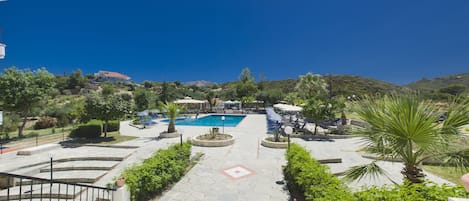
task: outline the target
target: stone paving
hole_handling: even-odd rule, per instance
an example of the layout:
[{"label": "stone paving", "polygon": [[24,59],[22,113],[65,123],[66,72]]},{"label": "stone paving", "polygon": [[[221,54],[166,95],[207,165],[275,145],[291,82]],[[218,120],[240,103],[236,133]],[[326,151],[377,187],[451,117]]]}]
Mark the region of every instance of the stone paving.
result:
[{"label": "stone paving", "polygon": [[[295,138],[291,140],[311,150],[311,154],[315,159],[338,158],[342,158],[342,163],[332,164],[328,164],[332,173],[338,173],[343,172],[354,166],[368,164],[373,160],[362,157],[361,153],[355,152],[363,146],[363,142],[360,138],[338,139],[330,141],[307,141]],[[369,177],[363,179],[357,182],[354,182],[347,184],[352,188],[356,190],[364,186],[371,186],[369,185],[381,186],[387,184],[393,184],[393,181],[397,183],[402,183],[402,174],[399,172],[403,169],[403,164],[398,162],[393,162],[379,161],[378,164],[387,172],[387,176],[380,176],[374,179]],[[428,176],[426,178],[440,184],[446,183],[447,184],[452,184],[452,183],[427,172],[424,173]]]},{"label": "stone paving", "polygon": [[[209,148],[193,146],[193,153],[200,152],[204,153],[203,159],[166,193],[154,200],[170,201],[201,200],[289,200],[288,192],[283,185],[277,185],[276,181],[283,180],[282,167],[286,162],[284,157],[285,149],[271,149],[260,146],[260,140],[266,137],[266,120],[264,115],[249,115],[236,127],[224,127],[225,133],[235,136],[236,140],[235,144],[227,147]],[[129,121],[121,122],[121,134],[140,137],[133,140],[121,143],[118,145],[138,146],[138,149],[125,149],[94,147],[60,148],[53,151],[55,158],[91,156],[128,156],[94,184],[100,186],[104,186],[114,180],[125,168],[139,163],[144,159],[150,157],[156,150],[165,148],[172,144],[179,142],[180,138],[162,139],[157,139],[158,134],[167,128],[167,123],[160,122],[154,126],[145,129],[141,129],[129,126]],[[305,141],[301,139],[291,139],[312,151],[312,156],[318,159],[335,158],[342,158],[342,164],[329,164],[332,172],[341,172],[352,166],[368,163],[371,159],[366,159],[356,152],[359,148],[359,138],[339,139],[331,142],[325,141]],[[11,152],[0,156],[0,172],[4,171],[8,172],[32,163],[44,162],[49,160],[48,153],[40,153],[30,156],[15,156],[16,152]],[[183,140],[204,133],[208,133],[209,127],[183,126],[175,126],[183,135]],[[402,167],[401,163],[380,162],[384,167],[393,181],[400,182],[402,177],[400,171]],[[381,177],[376,180],[365,180],[349,184],[353,189],[365,185],[376,185],[391,184],[390,180],[385,177]],[[427,172],[428,178],[439,183],[450,183]]]},{"label": "stone paving", "polygon": [[[271,149],[259,146],[260,140],[266,136],[266,120],[264,115],[249,115],[235,128],[231,127],[226,128],[224,132],[235,136],[236,140],[235,144],[227,147],[213,148],[197,147],[193,145],[193,152],[202,152],[205,154],[202,160],[180,181],[168,192],[164,193],[158,200],[165,201],[202,200],[206,201],[215,200],[233,201],[258,200],[288,200],[289,196],[283,185],[276,184],[276,181],[283,180],[282,165],[285,165],[284,150],[278,149]],[[184,131],[185,135],[194,136],[208,131],[208,127],[188,127],[180,126]],[[230,172],[229,168],[234,168]]]}]

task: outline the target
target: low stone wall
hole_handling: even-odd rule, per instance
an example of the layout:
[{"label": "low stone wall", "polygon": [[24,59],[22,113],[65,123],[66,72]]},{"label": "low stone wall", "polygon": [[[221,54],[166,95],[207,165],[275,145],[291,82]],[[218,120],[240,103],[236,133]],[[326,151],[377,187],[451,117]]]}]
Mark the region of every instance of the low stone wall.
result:
[{"label": "low stone wall", "polygon": [[198,137],[193,137],[191,141],[192,144],[196,146],[207,147],[221,147],[228,146],[234,144],[235,140],[235,139],[233,136],[231,139],[223,140],[200,140],[196,138]]},{"label": "low stone wall", "polygon": [[359,136],[353,135],[337,135],[333,134],[325,135],[313,135],[295,134],[291,134],[290,137],[295,138],[301,138],[306,140],[306,139],[310,140],[323,139],[344,139],[356,137],[360,137]]},{"label": "low stone wall", "polygon": [[176,132],[171,133],[163,132],[161,133],[160,133],[159,137],[162,138],[175,138],[180,136],[180,134]]},{"label": "low stone wall", "polygon": [[282,149],[286,149],[288,146],[288,142],[272,142],[265,139],[263,139],[261,143],[264,147],[273,148]]},{"label": "low stone wall", "polygon": [[17,152],[17,155],[32,155],[34,154],[43,152],[48,151],[54,149],[60,148],[62,146],[59,144],[44,144],[39,146],[23,149]]}]

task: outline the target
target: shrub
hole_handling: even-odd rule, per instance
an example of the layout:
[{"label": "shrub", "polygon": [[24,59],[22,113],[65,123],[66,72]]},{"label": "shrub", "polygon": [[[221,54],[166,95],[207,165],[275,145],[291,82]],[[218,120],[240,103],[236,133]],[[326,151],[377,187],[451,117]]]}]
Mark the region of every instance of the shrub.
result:
[{"label": "shrub", "polygon": [[191,148],[190,143],[185,142],[182,147],[179,144],[170,146],[168,149],[160,150],[153,154],[153,156],[143,161],[143,163],[126,169],[122,175],[125,179],[131,193],[131,200],[149,200],[166,189],[169,185],[178,181],[184,174],[190,162]]},{"label": "shrub", "polygon": [[336,177],[328,171],[328,167],[311,158],[309,152],[300,146],[293,143],[290,147],[286,154],[287,160],[287,165],[284,170],[285,178],[290,189],[293,189],[301,194],[304,194],[306,200],[354,200],[352,194],[346,186]]},{"label": "shrub", "polygon": [[57,119],[52,117],[51,117],[46,116],[42,117],[35,123],[34,128],[36,130],[40,129],[51,128],[57,126]]},{"label": "shrub", "polygon": [[419,184],[411,184],[407,183],[400,185],[389,186],[379,187],[372,187],[361,192],[356,192],[354,195],[358,201],[379,200],[383,201],[406,200],[418,200],[447,201],[449,197],[460,197],[467,198],[469,195],[462,186],[458,186],[438,185],[429,181]]},{"label": "shrub", "polygon": [[71,137],[84,138],[96,138],[101,136],[102,132],[102,126],[101,121],[93,120],[85,124],[80,125],[75,129],[71,131],[70,135]]},{"label": "shrub", "polygon": [[110,132],[119,131],[120,127],[120,121],[118,120],[111,120],[113,121],[109,121],[107,127],[107,132]]},{"label": "shrub", "polygon": [[308,151],[299,145],[292,143],[286,154],[287,161],[287,165],[284,170],[285,178],[291,191],[295,191],[304,196],[306,200],[321,200],[319,201],[332,200],[359,201],[373,201],[377,200],[382,201],[407,200],[419,200],[446,201],[450,197],[461,197],[465,198],[469,197],[469,193],[461,186],[437,185],[431,182],[427,181],[421,184],[411,184],[407,183],[400,185],[377,187],[372,187],[359,192],[351,193],[347,187],[336,177],[328,172],[327,166],[322,165],[317,161],[311,157]]}]

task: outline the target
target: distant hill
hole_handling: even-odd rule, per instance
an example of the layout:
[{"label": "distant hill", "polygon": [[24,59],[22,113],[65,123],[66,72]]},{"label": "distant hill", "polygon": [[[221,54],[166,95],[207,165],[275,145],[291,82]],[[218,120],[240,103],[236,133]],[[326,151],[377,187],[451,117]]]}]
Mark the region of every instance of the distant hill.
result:
[{"label": "distant hill", "polygon": [[334,96],[337,95],[349,96],[354,95],[374,95],[378,93],[381,94],[386,94],[395,91],[401,91],[405,89],[400,86],[384,81],[366,77],[349,75],[333,75],[329,77],[326,75],[325,79],[328,83],[328,84],[332,83],[332,92]]},{"label": "distant hill", "polygon": [[[393,91],[400,91],[404,89],[403,87],[390,83],[383,81],[365,77],[349,75],[333,75],[329,76],[324,76],[323,78],[328,84],[332,84],[332,92],[334,96],[339,95],[345,96],[360,95],[365,95],[363,94],[372,95],[378,93],[384,94],[389,93]],[[298,81],[297,79],[288,79],[286,80],[265,81],[261,82],[265,89],[274,88],[280,88],[284,93],[288,93],[293,91]]]},{"label": "distant hill", "polygon": [[191,81],[183,83],[186,86],[192,86],[194,85],[198,87],[210,87],[216,84],[216,83],[204,80],[199,80],[197,81]]},{"label": "distant hill", "polygon": [[447,86],[450,85],[458,84],[463,85],[466,87],[466,92],[468,92],[469,90],[469,73],[461,73],[463,74],[458,74],[445,76],[434,78],[424,78],[415,82],[409,84],[405,86],[415,90],[437,90]]}]

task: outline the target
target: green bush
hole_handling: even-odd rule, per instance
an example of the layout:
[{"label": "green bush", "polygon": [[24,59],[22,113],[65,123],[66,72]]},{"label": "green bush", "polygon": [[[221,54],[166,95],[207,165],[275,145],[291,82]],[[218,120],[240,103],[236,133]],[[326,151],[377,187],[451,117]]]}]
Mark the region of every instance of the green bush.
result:
[{"label": "green bush", "polygon": [[57,126],[57,119],[52,117],[51,117],[46,116],[42,117],[35,123],[34,128],[36,130],[40,129],[51,128]]},{"label": "green bush", "polygon": [[318,161],[310,157],[309,151],[298,145],[293,143],[290,147],[286,154],[287,161],[287,165],[284,170],[285,178],[290,189],[292,189],[305,196],[305,200],[354,200],[352,194],[347,187],[336,177],[328,171],[328,167],[319,163]]},{"label": "green bush", "polygon": [[85,138],[96,138],[101,136],[102,132],[102,126],[101,121],[96,120],[92,120],[85,124],[79,125],[78,127],[71,131],[70,136],[70,137]]},{"label": "green bush", "polygon": [[[120,121],[118,120],[111,120],[113,121],[109,121],[107,127],[107,132],[110,132],[119,131],[120,127]],[[103,128],[104,130],[104,126],[103,124]]]},{"label": "green bush", "polygon": [[426,181],[425,183],[419,184],[411,184],[407,183],[400,185],[389,186],[379,187],[372,187],[361,192],[357,192],[354,194],[357,201],[365,201],[378,200],[383,201],[406,200],[413,200],[424,201],[428,200],[435,201],[447,201],[449,197],[458,197],[465,198],[469,197],[469,195],[462,186],[458,186],[438,185],[432,182]]},{"label": "green bush", "polygon": [[430,200],[433,201],[446,201],[450,197],[460,197],[465,198],[469,197],[469,193],[461,186],[437,185],[431,182],[427,181],[421,184],[411,184],[407,183],[400,185],[377,187],[372,187],[359,192],[351,193],[344,183],[333,175],[329,173],[327,166],[322,165],[317,161],[311,157],[308,151],[302,147],[296,144],[291,144],[290,149],[286,152],[287,164],[284,170],[285,178],[291,191],[297,192],[305,197],[305,200],[334,200],[357,201],[390,201],[399,200],[422,201]]},{"label": "green bush", "polygon": [[170,146],[168,149],[160,150],[153,154],[153,156],[143,161],[143,163],[126,169],[122,176],[126,179],[126,183],[131,193],[131,200],[149,200],[166,189],[169,185],[178,181],[184,174],[190,163],[191,147],[191,143],[184,143],[182,147],[179,144]]}]

